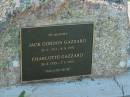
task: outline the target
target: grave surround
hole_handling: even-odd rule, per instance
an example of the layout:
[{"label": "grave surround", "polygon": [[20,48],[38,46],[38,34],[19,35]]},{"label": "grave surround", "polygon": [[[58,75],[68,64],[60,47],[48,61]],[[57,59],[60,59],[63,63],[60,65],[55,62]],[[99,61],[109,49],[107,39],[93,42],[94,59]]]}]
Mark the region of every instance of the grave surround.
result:
[{"label": "grave surround", "polygon": [[[21,61],[20,56],[20,32],[21,28],[28,27],[39,27],[60,24],[69,24],[73,23],[74,24],[87,23],[92,22],[94,25],[93,43],[92,64],[92,72],[91,76],[98,76],[103,77],[117,75],[115,74],[121,73],[127,70],[127,65],[128,55],[129,45],[128,47],[129,42],[128,37],[129,39],[128,30],[128,23],[127,4],[127,0],[105,0],[107,1],[101,0],[46,0],[46,2],[34,2],[29,4],[23,3],[14,10],[12,15],[12,13],[6,15],[6,20],[5,18],[0,19],[1,20],[0,33],[0,86],[6,86],[14,84],[20,83],[21,76],[20,67],[22,64],[19,62]],[[11,5],[7,5],[7,10],[9,7]],[[12,9],[13,11],[13,6]]]}]

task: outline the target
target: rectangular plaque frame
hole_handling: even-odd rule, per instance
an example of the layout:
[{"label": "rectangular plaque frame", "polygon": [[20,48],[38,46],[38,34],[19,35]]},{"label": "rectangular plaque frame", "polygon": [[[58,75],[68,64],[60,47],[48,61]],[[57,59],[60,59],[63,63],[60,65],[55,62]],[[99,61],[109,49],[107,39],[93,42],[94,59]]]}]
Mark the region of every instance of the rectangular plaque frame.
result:
[{"label": "rectangular plaque frame", "polygon": [[[93,35],[94,27],[93,23],[88,23],[86,24],[72,24],[56,25],[51,25],[40,27],[30,27],[22,28],[20,33],[21,49],[21,81],[22,83],[31,82],[45,81],[49,81],[52,80],[50,81],[61,79],[61,80],[65,78],[68,79],[72,78],[72,79],[76,77],[76,78],[80,76],[85,76],[91,74],[92,62],[92,57],[93,41]],[[90,43],[89,46],[91,46],[86,48],[87,44],[86,46],[82,45],[82,47],[85,47],[87,51],[88,49],[89,51],[89,55],[88,54],[84,57],[86,58],[86,56],[88,56],[90,57],[87,59],[86,59],[87,61],[89,59],[89,63],[86,63],[88,62],[84,61],[85,62],[84,64],[82,63],[84,65],[87,64],[87,65],[89,64],[89,68],[88,72],[86,67],[86,71],[86,72],[79,74],[70,74],[63,76],[65,75],[58,76],[58,77],[56,76],[48,78],[48,77],[46,78],[41,77],[43,78],[28,79],[24,78],[24,72],[28,70],[23,70],[23,65],[25,66],[25,61],[22,60],[25,60],[24,57],[26,55],[27,57],[28,53],[27,56],[25,53],[25,55],[23,53],[25,49],[25,48],[22,46],[27,44],[22,44],[26,41],[22,41],[24,40],[23,33],[24,32],[25,35],[25,32],[28,33],[25,31],[26,32],[23,31],[29,29],[28,30],[34,29],[35,30],[34,32],[29,32],[32,33],[42,33],[44,35],[48,33],[48,37],[58,37],[59,34],[59,37],[64,37],[65,36],[70,33],[71,33],[71,34],[67,40],[71,39],[73,36],[73,40],[74,39],[73,35],[76,35],[73,33],[78,33],[78,35],[80,35],[82,31],[83,33],[81,34],[90,35],[89,37],[87,36],[85,36],[89,38],[89,40],[85,40],[88,42],[85,44]],[[37,30],[39,29],[46,29],[47,33],[40,31],[42,32],[35,32]],[[77,45],[73,44],[75,48],[77,48],[78,51],[80,49],[79,45]],[[66,32],[65,28],[66,30],[69,26],[69,29],[67,33],[64,32]],[[79,37],[75,38],[75,40],[78,40]],[[57,27],[58,28],[59,26],[60,30],[58,31]],[[44,41],[44,39],[41,41],[45,42],[47,38]],[[49,29],[53,28],[53,30],[49,30]],[[51,33],[51,31],[54,31],[54,33]],[[54,38],[52,38],[52,41],[54,41]],[[29,37],[27,38],[25,39],[27,39],[31,38]],[[73,31],[77,31],[78,32],[73,32]],[[33,46],[32,44],[32,48],[34,49]],[[45,54],[49,56],[51,55]],[[85,59],[83,57],[83,60],[85,60]],[[32,36],[34,35],[31,36],[33,37],[36,35]],[[82,37],[85,35],[80,36]],[[62,31],[61,32],[61,33],[58,32]],[[35,61],[37,59],[36,57]],[[27,66],[28,64],[28,63],[26,64]],[[72,68],[74,68],[73,65]],[[34,70],[35,69],[31,70],[34,71]],[[82,26],[84,27],[79,27]],[[82,29],[77,29],[80,28]],[[41,35],[38,37],[39,38]],[[32,41],[34,38],[31,40]],[[79,68],[82,69],[84,68]],[[49,33],[50,31],[50,35]],[[28,34],[27,36],[29,36]],[[63,38],[59,38],[61,39]],[[51,40],[50,38],[49,40]],[[26,47],[28,46],[24,46]],[[41,47],[40,49],[42,49]],[[84,48],[83,50],[85,50]],[[29,51],[28,49],[27,51]],[[75,53],[74,51],[73,53]],[[79,54],[78,56],[80,56]],[[37,64],[39,64],[38,62]],[[63,65],[62,63],[61,65]],[[85,67],[87,66],[83,66]],[[78,72],[80,72],[79,70]],[[61,73],[60,71],[59,73]],[[58,74],[57,72],[56,74]],[[47,29],[48,28],[48,31]],[[88,33],[90,34],[87,34]],[[55,54],[55,51],[54,52]]]}]

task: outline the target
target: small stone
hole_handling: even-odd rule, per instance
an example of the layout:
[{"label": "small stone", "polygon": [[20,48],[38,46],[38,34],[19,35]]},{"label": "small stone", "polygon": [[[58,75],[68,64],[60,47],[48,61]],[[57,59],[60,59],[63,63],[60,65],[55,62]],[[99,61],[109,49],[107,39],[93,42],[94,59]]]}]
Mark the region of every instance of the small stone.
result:
[{"label": "small stone", "polygon": [[126,62],[125,61],[121,61],[119,64],[119,66],[123,68],[124,67],[126,66]]}]

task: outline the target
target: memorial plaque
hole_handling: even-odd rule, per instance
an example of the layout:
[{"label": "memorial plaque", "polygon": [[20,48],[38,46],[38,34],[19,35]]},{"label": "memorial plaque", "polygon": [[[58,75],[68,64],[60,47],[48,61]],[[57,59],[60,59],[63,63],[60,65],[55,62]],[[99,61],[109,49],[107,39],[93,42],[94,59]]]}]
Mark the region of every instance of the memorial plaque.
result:
[{"label": "memorial plaque", "polygon": [[92,58],[93,35],[93,24],[70,24],[68,25],[58,25],[42,27],[28,28],[22,28],[21,31],[21,73],[22,81],[34,81],[39,80],[56,78],[67,77],[84,75],[91,74]]}]

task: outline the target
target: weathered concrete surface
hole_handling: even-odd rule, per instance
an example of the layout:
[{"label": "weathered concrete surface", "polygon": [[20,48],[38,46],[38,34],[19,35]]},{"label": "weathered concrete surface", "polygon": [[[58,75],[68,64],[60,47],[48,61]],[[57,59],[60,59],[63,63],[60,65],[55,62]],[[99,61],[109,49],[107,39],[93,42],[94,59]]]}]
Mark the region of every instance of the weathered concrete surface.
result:
[{"label": "weathered concrete surface", "polygon": [[130,74],[125,76],[120,76],[116,77],[117,85],[120,89],[122,92],[123,96],[128,95],[130,96]]},{"label": "weathered concrete surface", "polygon": [[[126,71],[128,60],[127,62],[128,56],[128,46],[129,42],[128,37],[128,23],[127,4],[127,0],[46,0],[43,2],[39,3],[34,1],[33,3],[29,1],[25,0],[26,2],[24,3],[20,3],[20,6],[18,2],[17,3],[17,7],[13,7],[12,3],[7,3],[6,9],[5,7],[0,7],[4,9],[5,13],[2,14],[2,16],[0,24],[0,86],[5,86],[18,83],[20,82],[20,37],[19,32],[21,27],[31,26],[35,27],[36,26],[41,26],[54,24],[77,23],[81,23],[92,22],[95,24],[94,33],[93,57],[92,71],[92,75],[95,76],[111,76]],[[6,12],[9,8],[13,9],[8,12]],[[2,0],[0,3],[4,1],[6,0]]]},{"label": "weathered concrete surface", "polygon": [[130,71],[127,72],[121,75],[115,77],[109,78],[100,78],[94,79],[89,78],[79,81],[72,82],[66,83],[67,82],[49,83],[44,84],[42,83],[34,84],[30,84],[14,86],[6,88],[1,88],[0,91],[0,97],[18,97],[20,93],[24,90],[25,92],[25,97],[130,97]]}]

